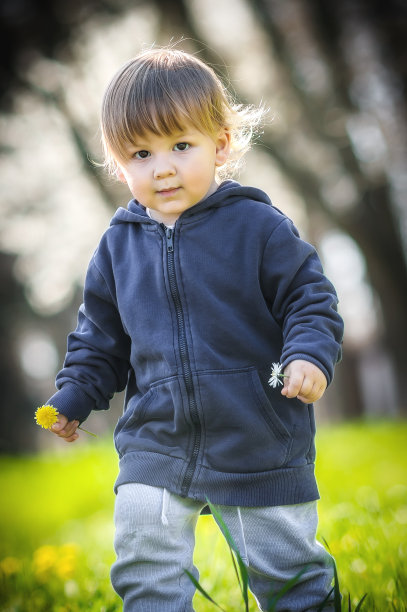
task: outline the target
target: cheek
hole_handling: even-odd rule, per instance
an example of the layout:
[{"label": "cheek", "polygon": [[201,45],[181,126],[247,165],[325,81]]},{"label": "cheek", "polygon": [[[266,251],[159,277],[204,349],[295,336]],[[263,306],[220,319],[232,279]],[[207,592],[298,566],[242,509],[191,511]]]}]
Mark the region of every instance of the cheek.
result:
[{"label": "cheek", "polygon": [[215,160],[214,155],[210,154],[213,152],[207,152],[206,154],[202,154],[190,159],[188,165],[189,166],[184,169],[188,172],[189,176],[195,180],[205,180],[209,177],[214,173],[216,169],[215,164]]},{"label": "cheek", "polygon": [[131,175],[127,177],[128,179],[127,181],[129,186],[130,186],[134,189],[143,189],[143,187],[145,187],[147,182],[145,176],[144,178],[142,173],[132,173]]}]

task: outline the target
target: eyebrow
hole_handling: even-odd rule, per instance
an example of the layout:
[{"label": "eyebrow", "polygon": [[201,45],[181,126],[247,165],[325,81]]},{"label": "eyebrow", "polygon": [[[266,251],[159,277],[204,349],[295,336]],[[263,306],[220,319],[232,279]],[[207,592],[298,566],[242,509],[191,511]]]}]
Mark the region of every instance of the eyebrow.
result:
[{"label": "eyebrow", "polygon": [[[170,137],[176,140],[177,140],[182,137],[183,138],[192,138],[193,134],[189,131],[185,130],[185,131],[176,132],[168,136],[163,135],[166,139]],[[149,146],[150,145],[146,142],[140,141],[133,141],[128,143],[128,148],[148,148]]]}]

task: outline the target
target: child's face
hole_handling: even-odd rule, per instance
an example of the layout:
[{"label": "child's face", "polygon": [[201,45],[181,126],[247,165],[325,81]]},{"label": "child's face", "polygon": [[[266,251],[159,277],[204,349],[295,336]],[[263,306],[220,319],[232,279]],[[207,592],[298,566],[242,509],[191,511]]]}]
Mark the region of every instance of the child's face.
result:
[{"label": "child's face", "polygon": [[150,133],[146,136],[140,137],[128,147],[128,162],[119,165],[118,175],[120,180],[127,183],[135,199],[144,206],[150,209],[152,217],[158,221],[170,225],[186,210],[216,191],[217,185],[215,178],[216,168],[226,162],[230,147],[230,136],[227,130],[223,129],[214,137],[203,133],[188,124],[183,131],[169,136]]}]

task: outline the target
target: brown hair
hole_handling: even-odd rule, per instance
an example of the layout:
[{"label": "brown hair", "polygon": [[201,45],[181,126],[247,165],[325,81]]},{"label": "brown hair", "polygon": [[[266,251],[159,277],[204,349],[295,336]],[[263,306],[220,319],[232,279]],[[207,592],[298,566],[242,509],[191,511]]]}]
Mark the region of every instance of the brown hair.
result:
[{"label": "brown hair", "polygon": [[231,136],[231,151],[230,158],[226,165],[229,171],[236,166],[239,160],[250,146],[254,130],[263,115],[264,109],[234,104],[223,84],[212,69],[195,56],[173,48],[162,48],[146,51],[126,63],[115,75],[108,86],[103,98],[101,118],[102,141],[105,155],[105,166],[113,175],[117,169],[117,163],[126,162],[126,148],[138,136],[143,136],[150,132],[159,135],[169,135],[175,131],[182,131],[188,123],[204,133],[214,136],[223,128],[229,129]]}]

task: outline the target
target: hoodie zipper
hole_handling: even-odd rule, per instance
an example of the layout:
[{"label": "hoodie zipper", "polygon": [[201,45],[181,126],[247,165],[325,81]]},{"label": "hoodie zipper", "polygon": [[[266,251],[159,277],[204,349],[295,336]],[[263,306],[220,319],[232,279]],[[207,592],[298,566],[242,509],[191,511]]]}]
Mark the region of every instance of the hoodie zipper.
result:
[{"label": "hoodie zipper", "polygon": [[163,225],[166,237],[167,253],[167,266],[171,296],[174,304],[177,321],[178,338],[179,352],[182,366],[183,376],[187,394],[189,411],[193,428],[194,439],[191,457],[184,476],[181,487],[181,494],[186,496],[190,488],[196,467],[201,441],[201,427],[197,405],[187,342],[185,319],[178,286],[175,272],[174,249],[174,230]]}]

